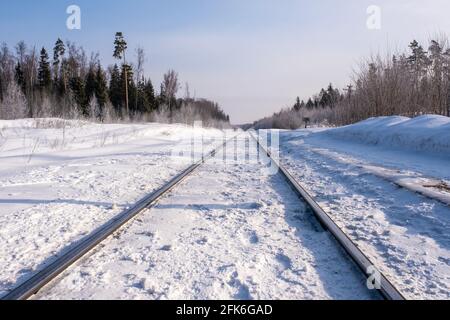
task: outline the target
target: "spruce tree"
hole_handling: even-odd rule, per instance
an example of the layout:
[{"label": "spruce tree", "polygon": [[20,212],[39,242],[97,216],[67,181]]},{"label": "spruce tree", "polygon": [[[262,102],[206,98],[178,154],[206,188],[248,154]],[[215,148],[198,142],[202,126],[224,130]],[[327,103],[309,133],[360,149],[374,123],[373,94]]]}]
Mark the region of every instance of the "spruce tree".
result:
[{"label": "spruce tree", "polygon": [[329,107],[334,108],[339,100],[340,94],[340,93],[338,89],[334,89],[331,83],[330,83],[327,89],[327,92],[329,100]]},{"label": "spruce tree", "polygon": [[150,79],[148,79],[145,84],[144,93],[149,105],[149,111],[154,111],[158,109],[158,105],[157,102],[153,85]]},{"label": "spruce tree", "polygon": [[97,70],[95,78],[95,95],[97,99],[99,105],[102,111],[105,106],[108,100],[107,84],[105,75],[100,65],[97,68]]},{"label": "spruce tree", "polygon": [[24,94],[26,89],[25,84],[24,73],[20,62],[18,62],[15,69],[15,79],[17,83],[21,89]]},{"label": "spruce tree", "polygon": [[325,108],[330,105],[330,102],[331,98],[328,93],[328,92],[324,90],[326,89],[322,89],[319,95],[320,96],[319,105],[323,108]]},{"label": "spruce tree", "polygon": [[87,100],[85,94],[85,90],[83,81],[80,77],[76,76],[78,77],[73,77],[70,81],[70,88],[73,94],[74,99],[80,110],[84,116],[88,116],[89,114],[87,107],[89,102]]},{"label": "spruce tree", "polygon": [[110,76],[109,93],[110,100],[117,114],[120,114],[120,109],[121,111],[123,101],[121,92],[122,92],[121,84],[121,80],[120,78],[121,76],[119,68],[117,64],[112,68]]},{"label": "spruce tree", "polygon": [[44,47],[42,48],[40,56],[40,58],[38,70],[38,83],[41,90],[50,90],[52,82],[51,75],[50,64],[48,61],[49,58],[47,52]]},{"label": "spruce tree", "polygon": [[85,87],[85,97],[88,103],[95,95],[96,79],[96,73],[93,66],[91,66],[88,71],[86,78]]},{"label": "spruce tree", "polygon": [[306,104],[306,108],[309,110],[310,110],[314,109],[315,105],[311,98],[309,98]]},{"label": "spruce tree", "polygon": [[299,110],[300,112],[301,106],[300,98],[298,96],[296,99],[296,102],[294,106],[294,110],[298,112]]},{"label": "spruce tree", "polygon": [[167,99],[163,84],[161,84],[160,87],[160,93],[158,97],[158,103],[159,105],[163,105],[167,103]]}]

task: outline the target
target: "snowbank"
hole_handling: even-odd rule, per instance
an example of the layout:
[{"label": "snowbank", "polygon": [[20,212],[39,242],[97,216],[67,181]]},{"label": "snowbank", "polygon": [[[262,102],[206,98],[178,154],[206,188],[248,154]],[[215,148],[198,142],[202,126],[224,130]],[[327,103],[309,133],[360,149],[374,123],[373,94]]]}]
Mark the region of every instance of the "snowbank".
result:
[{"label": "snowbank", "polygon": [[400,116],[372,118],[353,125],[332,129],[315,134],[317,135],[324,135],[342,140],[350,140],[356,142],[367,144],[376,145],[389,148],[399,148],[404,150],[436,153],[445,156],[450,156],[450,118],[442,116],[432,115],[426,115],[411,119]]}]

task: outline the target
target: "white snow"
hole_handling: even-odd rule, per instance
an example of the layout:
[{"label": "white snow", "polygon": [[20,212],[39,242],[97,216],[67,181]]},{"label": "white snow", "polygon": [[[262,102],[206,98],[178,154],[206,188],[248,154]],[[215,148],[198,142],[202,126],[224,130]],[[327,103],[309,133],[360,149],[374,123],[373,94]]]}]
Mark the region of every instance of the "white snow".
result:
[{"label": "white snow", "polygon": [[[60,279],[39,294],[36,299],[307,299],[370,299],[375,297],[366,287],[366,281],[356,267],[337,245],[328,232],[324,232],[280,175],[273,175],[260,163],[229,160],[224,164],[219,155],[216,160],[209,161],[154,208],[143,214],[90,255],[62,275]],[[237,142],[238,154],[245,154],[245,144]]]},{"label": "white snow", "polygon": [[[261,162],[243,161],[248,155],[245,143],[229,146],[246,156],[223,163],[220,157],[208,162],[161,201],[157,207],[145,212],[68,270],[35,298],[44,299],[366,299],[377,298],[365,287],[365,279],[328,233],[323,231],[280,175],[273,175]],[[450,180],[450,120],[444,117],[425,116],[413,119],[393,117],[373,119],[344,128],[285,131],[281,133],[281,160],[311,192],[329,214],[408,298],[425,299],[450,299],[450,206],[443,204],[448,200]],[[225,138],[220,130],[196,128],[180,125],[144,124],[123,124],[105,125],[55,119],[0,121],[0,296],[51,261],[59,254],[142,197],[156,189],[191,163],[190,155],[183,152],[191,146],[189,137],[200,134],[208,152]]]},{"label": "white snow", "polygon": [[411,119],[406,117],[386,117],[372,118],[353,125],[325,131],[326,135],[346,140],[350,140],[368,145],[375,145],[392,148],[414,151],[418,151],[438,154],[445,157],[450,158],[450,118],[442,116],[432,115],[426,115]]},{"label": "white snow", "polygon": [[114,217],[130,204],[159,187],[191,163],[190,157],[173,157],[170,152],[175,148],[180,148],[180,142],[193,134],[206,134],[211,137],[222,137],[222,132],[218,130],[194,128],[181,125],[164,125],[156,124],[134,125],[125,124],[115,125],[104,125],[54,119],[0,121],[0,295],[38,270],[66,248]]},{"label": "white snow", "polygon": [[348,234],[379,266],[402,291],[408,298],[429,299],[448,299],[450,295],[450,206],[443,203],[449,203],[450,161],[450,119],[438,116],[424,116],[414,119],[395,117],[372,119],[347,127],[321,130],[302,130],[281,133],[281,148],[282,160],[301,182],[314,194],[325,209]]}]

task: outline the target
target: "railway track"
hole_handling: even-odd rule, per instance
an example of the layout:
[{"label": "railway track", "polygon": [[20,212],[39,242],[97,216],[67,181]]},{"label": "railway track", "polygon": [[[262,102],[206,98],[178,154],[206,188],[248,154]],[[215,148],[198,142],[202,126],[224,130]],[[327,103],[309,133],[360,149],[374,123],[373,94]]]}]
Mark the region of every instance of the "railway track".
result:
[{"label": "railway track", "polygon": [[256,142],[258,146],[271,160],[275,164],[279,171],[293,189],[308,205],[312,210],[315,216],[326,230],[330,232],[339,244],[347,253],[357,265],[364,274],[368,278],[374,275],[374,272],[377,272],[379,289],[377,288],[384,298],[388,300],[406,300],[399,290],[379,271],[371,261],[346,234],[320,206],[302,184],[298,182],[288,170],[282,165],[278,159],[275,159],[269,149],[260,142],[259,137],[256,137],[252,134],[250,134]]},{"label": "railway track", "polygon": [[25,300],[36,294],[45,286],[57,277],[63,272],[113,234],[128,222],[145,210],[154,206],[158,200],[169,192],[184,180],[210,158],[214,157],[217,152],[226,146],[228,140],[214,150],[203,156],[201,160],[190,166],[172,179],[159,189],[139,201],[132,207],[128,209],[88,236],[81,241],[44,268],[2,297],[1,300]]},{"label": "railway track", "polygon": [[[158,200],[172,190],[200,167],[205,162],[216,155],[221,149],[226,147],[228,141],[206,155],[198,162],[190,166],[159,189],[142,199],[133,206],[91,234],[68,250],[54,261],[2,297],[1,300],[26,300],[37,293],[71,266],[143,211],[154,206]],[[317,203],[305,188],[299,183],[292,176],[271,153],[254,135],[250,134],[256,141],[258,146],[272,161],[289,184],[302,200],[306,202],[322,225],[331,233],[339,244],[353,260],[367,278],[373,275],[374,265],[370,260],[346,235],[331,218]],[[391,300],[405,300],[403,296],[382,273],[378,272],[380,285],[378,290],[384,298]]]}]

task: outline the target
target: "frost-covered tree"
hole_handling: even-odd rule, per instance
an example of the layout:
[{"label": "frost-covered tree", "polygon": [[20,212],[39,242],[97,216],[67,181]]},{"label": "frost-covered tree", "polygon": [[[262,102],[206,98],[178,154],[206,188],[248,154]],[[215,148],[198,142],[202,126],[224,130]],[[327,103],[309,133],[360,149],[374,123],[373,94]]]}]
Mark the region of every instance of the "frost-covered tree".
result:
[{"label": "frost-covered tree", "polygon": [[145,109],[143,105],[139,106],[139,100],[142,100],[142,91],[139,87],[143,85],[144,81],[143,82],[144,74],[145,52],[143,48],[139,46],[136,50],[136,54],[137,62],[135,66],[135,73],[136,79],[135,83],[137,84],[137,90],[135,90],[135,103],[134,110]]},{"label": "frost-covered tree", "polygon": [[0,113],[2,118],[7,119],[18,119],[26,117],[27,113],[27,102],[25,96],[16,81],[11,81],[8,86],[5,94],[4,95],[3,100],[0,104]]},{"label": "frost-covered tree", "polygon": [[38,116],[39,117],[43,118],[52,117],[53,115],[53,108],[52,103],[49,97],[48,96],[44,96],[40,105]]},{"label": "frost-covered tree", "polygon": [[88,107],[89,115],[89,119],[90,117],[91,121],[96,121],[99,117],[100,119],[100,110],[97,98],[94,96],[93,96],[90,101]]},{"label": "frost-covered tree", "polygon": [[161,88],[161,94],[165,99],[164,103],[166,103],[171,111],[172,111],[176,101],[176,95],[180,87],[178,80],[178,73],[177,73],[173,70],[169,70],[164,76],[163,82]]},{"label": "frost-covered tree", "polygon": [[[16,44],[14,54],[6,44],[0,44],[0,101],[7,99],[6,103],[1,105],[1,118],[19,117],[22,113],[23,117],[46,117],[53,116],[67,118],[90,118],[93,98],[97,100],[98,109],[96,117],[102,120],[113,121],[119,117],[123,119],[127,118],[147,120],[154,119],[153,115],[160,110],[160,104],[167,104],[162,109],[170,107],[171,111],[166,116],[171,118],[175,109],[179,110],[182,105],[193,102],[191,110],[179,114],[177,118],[181,122],[184,115],[189,116],[193,114],[208,118],[218,117],[218,121],[226,120],[226,116],[217,111],[213,103],[207,107],[203,106],[204,102],[192,100],[189,96],[184,99],[177,99],[176,95],[179,88],[178,79],[178,74],[172,70],[165,75],[160,96],[156,94],[152,82],[144,76],[143,68],[145,57],[143,49],[138,49],[135,63],[127,64],[125,53],[127,46],[122,34],[118,33],[116,37],[114,57],[124,59],[121,65],[110,67],[106,73],[102,68],[98,54],[92,54],[90,61],[84,49],[71,42],[64,42],[58,38],[53,48],[51,60],[45,48],[39,51],[34,47],[28,48],[23,41]],[[20,88],[28,105],[24,108],[20,96],[15,96],[10,89],[12,82]],[[11,103],[12,99],[20,103]]]}]

